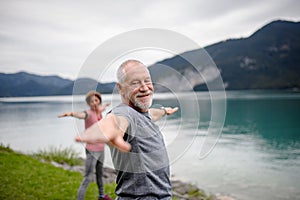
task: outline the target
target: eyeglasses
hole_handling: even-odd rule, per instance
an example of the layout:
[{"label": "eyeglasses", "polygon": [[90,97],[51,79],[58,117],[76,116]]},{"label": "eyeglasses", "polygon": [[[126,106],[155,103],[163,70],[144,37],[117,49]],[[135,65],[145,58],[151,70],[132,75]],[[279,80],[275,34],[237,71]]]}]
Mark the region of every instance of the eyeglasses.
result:
[{"label": "eyeglasses", "polygon": [[152,82],[151,79],[146,79],[144,80],[135,80],[131,82],[128,84],[127,85],[132,88],[139,88],[143,86],[152,86]]}]

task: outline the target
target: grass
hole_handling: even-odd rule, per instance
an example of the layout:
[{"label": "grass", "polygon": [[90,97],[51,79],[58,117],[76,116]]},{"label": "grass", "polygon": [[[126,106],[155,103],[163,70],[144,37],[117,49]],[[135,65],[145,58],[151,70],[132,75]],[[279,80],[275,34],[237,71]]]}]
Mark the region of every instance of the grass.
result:
[{"label": "grass", "polygon": [[[78,172],[65,170],[54,166],[48,162],[41,162],[41,160],[46,161],[54,161],[60,163],[65,163],[72,165],[83,164],[77,153],[71,148],[57,148],[51,147],[48,151],[46,150],[39,151],[33,155],[26,155],[15,152],[7,146],[0,145],[0,179],[1,183],[0,188],[0,199],[11,200],[15,199],[22,200],[30,199],[31,200],[39,199],[60,200],[73,200],[77,198],[77,191],[82,180],[82,175]],[[193,199],[210,200],[214,198],[210,195],[208,196],[202,191],[198,190],[191,186],[188,192],[189,199]],[[85,199],[96,199],[98,192],[96,183],[92,182],[89,186],[86,193]],[[116,198],[115,191],[116,183],[112,183],[110,184],[105,184],[105,191],[111,198]],[[174,196],[173,200],[179,199]]]},{"label": "grass", "polygon": [[[0,179],[1,183],[0,188],[0,199],[10,200],[15,199],[23,199],[25,200],[29,199],[33,200],[38,199],[53,199],[74,200],[77,196],[77,191],[82,180],[82,175],[78,172],[70,171],[55,167],[48,163],[42,162],[35,158],[35,157],[13,152],[10,148],[0,145]],[[85,199],[96,199],[98,193],[96,183],[93,182],[89,185]],[[116,184],[105,184],[105,191],[111,196],[115,198],[114,189]]]},{"label": "grass", "polygon": [[54,161],[61,164],[67,164],[71,166],[79,165],[83,165],[83,160],[79,158],[80,152],[76,152],[72,147],[67,148],[57,147],[52,147],[54,146],[50,147],[46,150],[40,150],[36,153],[32,155],[35,157],[46,161]]},{"label": "grass", "polygon": [[207,195],[204,191],[197,189],[191,188],[189,192],[188,193],[189,198],[192,199],[194,198],[204,200],[212,200],[214,199],[213,195]]}]

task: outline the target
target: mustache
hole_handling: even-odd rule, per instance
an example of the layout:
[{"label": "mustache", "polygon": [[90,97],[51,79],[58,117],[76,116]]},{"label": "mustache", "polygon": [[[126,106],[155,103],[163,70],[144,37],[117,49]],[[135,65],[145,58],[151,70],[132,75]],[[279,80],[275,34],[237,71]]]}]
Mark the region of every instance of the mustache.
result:
[{"label": "mustache", "polygon": [[151,91],[149,91],[145,93],[138,93],[134,96],[138,97],[141,97],[146,96],[153,95],[153,92]]}]

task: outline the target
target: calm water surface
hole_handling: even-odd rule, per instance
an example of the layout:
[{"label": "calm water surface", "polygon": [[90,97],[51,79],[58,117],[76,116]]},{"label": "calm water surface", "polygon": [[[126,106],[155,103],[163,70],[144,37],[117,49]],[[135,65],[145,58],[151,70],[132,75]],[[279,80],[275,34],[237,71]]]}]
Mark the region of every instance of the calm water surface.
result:
[{"label": "calm water surface", "polygon": [[[226,93],[226,116],[220,137],[215,136],[214,140],[210,146],[215,148],[206,156],[200,158],[199,154],[209,133],[208,129],[211,124],[212,115],[210,95],[206,93],[180,94],[159,94],[155,96],[154,105],[165,105],[178,106],[182,109],[174,115],[162,119],[159,123],[164,133],[171,160],[171,170],[175,177],[196,184],[208,192],[230,194],[242,200],[262,199],[267,200],[292,199],[300,199],[300,93],[294,93],[258,91],[236,91]],[[83,121],[70,118],[57,118],[58,114],[66,111],[87,109],[82,96],[75,97],[67,96],[60,97],[7,98],[0,99],[0,142],[8,145],[15,150],[29,153],[52,146],[63,147],[72,147],[78,150],[84,157],[84,146],[74,142],[74,137],[77,133],[82,131],[84,126]],[[109,95],[103,95],[103,101],[110,101],[114,106],[121,100]],[[107,150],[106,165],[111,166],[110,154]]]}]

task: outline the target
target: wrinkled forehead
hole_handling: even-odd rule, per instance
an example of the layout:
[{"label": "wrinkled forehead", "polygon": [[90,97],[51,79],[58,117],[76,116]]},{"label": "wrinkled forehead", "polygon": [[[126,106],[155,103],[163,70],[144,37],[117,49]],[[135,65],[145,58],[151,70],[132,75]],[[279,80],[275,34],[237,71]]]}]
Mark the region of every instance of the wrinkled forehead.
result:
[{"label": "wrinkled forehead", "polygon": [[125,72],[125,81],[129,81],[135,79],[141,79],[150,78],[150,74],[148,69],[145,65],[139,64],[141,65],[128,65],[124,68]]}]

